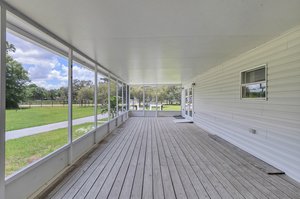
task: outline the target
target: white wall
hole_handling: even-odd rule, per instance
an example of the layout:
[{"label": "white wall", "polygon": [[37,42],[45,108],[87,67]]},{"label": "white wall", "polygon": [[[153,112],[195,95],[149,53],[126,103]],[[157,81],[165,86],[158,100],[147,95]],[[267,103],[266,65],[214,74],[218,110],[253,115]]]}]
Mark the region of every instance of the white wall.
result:
[{"label": "white wall", "polygon": [[[196,77],[193,81],[185,83],[186,88],[194,81],[196,85],[194,89],[194,107],[195,113],[194,118],[194,122],[199,126],[211,133],[214,133],[278,168],[286,172],[286,174],[300,182],[300,71],[300,26],[285,34],[240,56],[213,68],[205,73]],[[268,65],[268,100],[240,100],[240,72],[265,63]],[[257,130],[257,134],[253,134],[249,133],[249,128],[253,128]]]}]

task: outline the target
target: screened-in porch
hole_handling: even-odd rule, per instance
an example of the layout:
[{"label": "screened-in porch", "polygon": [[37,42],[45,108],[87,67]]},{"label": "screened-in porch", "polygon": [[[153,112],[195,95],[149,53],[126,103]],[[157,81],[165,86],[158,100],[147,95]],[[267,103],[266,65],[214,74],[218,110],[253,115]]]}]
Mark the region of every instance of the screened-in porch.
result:
[{"label": "screened-in porch", "polygon": [[173,198],[262,198],[291,199],[300,198],[300,46],[300,2],[296,0],[259,0],[255,1],[233,0],[189,0],[185,1],[159,0],[98,1],[50,0],[0,0],[0,199],[49,198]]}]

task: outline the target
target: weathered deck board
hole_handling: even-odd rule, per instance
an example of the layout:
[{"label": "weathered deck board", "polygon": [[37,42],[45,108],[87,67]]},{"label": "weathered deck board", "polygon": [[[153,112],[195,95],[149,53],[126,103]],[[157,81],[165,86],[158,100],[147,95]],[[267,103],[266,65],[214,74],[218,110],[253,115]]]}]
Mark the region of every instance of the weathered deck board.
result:
[{"label": "weathered deck board", "polygon": [[[227,184],[223,186],[232,190],[229,190],[230,194],[234,191],[236,195],[232,196],[235,198],[255,198],[251,192],[245,187],[242,185],[246,182],[244,181],[243,180],[241,184],[238,180],[240,176],[236,174],[231,174],[228,172],[218,172],[218,175],[223,175],[222,179],[226,179],[223,182]],[[190,144],[191,148],[194,148],[195,154],[195,156],[200,156],[198,157],[203,159],[208,163],[206,164],[211,164],[211,165],[207,167],[214,167],[220,171],[227,170],[227,171],[231,169],[232,168],[228,167],[225,163],[219,164],[214,157],[212,158],[209,157],[208,152],[204,155],[202,151],[197,150],[198,147],[200,147],[200,146],[196,147],[197,145],[196,143],[195,145],[187,139],[187,144]],[[177,140],[185,139],[186,138],[182,138],[178,137]],[[229,184],[231,183],[232,185]]]},{"label": "weathered deck board", "polygon": [[[145,134],[143,138],[142,145],[137,164],[137,167],[134,175],[134,179],[132,188],[131,193],[131,198],[142,198],[142,194],[144,175],[145,161],[146,155],[146,151],[148,135],[146,130],[145,127],[141,132],[141,133]],[[141,119],[144,120],[144,118]]]},{"label": "weathered deck board", "polygon": [[[157,199],[164,198],[170,199],[177,198],[260,198],[264,199],[269,198],[300,198],[300,185],[285,175],[270,175],[248,162],[245,158],[241,157],[242,151],[235,152],[236,148],[213,139],[204,131],[193,124],[173,124],[173,118],[130,118],[113,138],[102,144],[83,161],[81,165],[68,174],[61,183],[51,191],[47,198],[120,198],[124,199],[135,198],[153,198]],[[251,161],[255,161],[255,157],[249,157]]]},{"label": "weathered deck board", "polygon": [[[209,198],[209,195],[208,195],[200,181],[192,168],[188,160],[185,156],[181,149],[174,138],[175,137],[170,136],[171,134],[169,130],[168,132],[168,128],[164,130],[167,133],[166,136],[168,138],[170,145],[170,147],[173,151],[174,149],[174,158],[178,160],[176,161],[179,168],[180,166],[182,170],[185,170],[186,174],[182,173],[184,174],[181,176],[186,176],[189,178],[184,181],[190,181],[192,185],[193,186],[189,187],[190,186],[189,182],[187,182],[187,186],[190,188],[192,188],[193,187],[198,198]],[[195,196],[189,196],[189,198],[195,198]],[[192,191],[190,191],[190,190],[186,190],[187,193]]]},{"label": "weathered deck board", "polygon": [[[193,142],[197,145],[199,143],[199,146],[195,149],[198,150],[198,154],[200,154],[205,153],[204,158],[208,158],[213,166],[218,166],[218,162],[222,165],[220,169],[221,170],[223,170],[223,174],[226,175],[226,173],[231,171],[227,168],[233,168],[237,170],[239,174],[243,174],[249,172],[245,164],[239,164],[241,163],[234,164],[235,158],[232,163],[232,159],[227,159],[227,158],[219,148],[215,142],[211,142],[211,140],[206,138],[206,136],[201,136],[201,138],[200,137],[196,140],[192,136],[189,140]],[[271,198],[278,198],[277,196],[273,194],[273,192],[267,189],[266,188],[260,180],[252,176],[252,172],[250,175],[245,175],[245,179],[246,179],[251,182],[254,182],[254,185],[258,188],[255,193],[257,197],[261,191],[262,192],[266,194],[266,197]],[[229,181],[234,182],[234,178],[238,177],[233,175],[233,178]],[[216,152],[217,154],[219,150],[220,153],[218,155],[214,155]],[[198,139],[202,140],[202,142],[198,142]],[[234,152],[229,155],[234,156]],[[183,139],[187,139],[184,136]],[[223,150],[227,150],[224,147]],[[264,195],[260,197],[264,198]],[[186,129],[183,130],[186,131]]]},{"label": "weathered deck board", "polygon": [[[141,134],[137,134],[139,135],[135,135],[135,136],[132,142],[131,142],[126,152],[124,149],[122,156],[119,156],[112,169],[111,170],[110,174],[107,177],[103,185],[97,195],[97,198],[107,198],[110,192],[113,185],[118,183],[115,180],[120,172],[125,173],[127,169],[133,153],[133,151]],[[119,182],[123,181],[120,178],[119,177]],[[141,129],[137,129],[137,132],[141,131],[139,130]]]},{"label": "weathered deck board", "polygon": [[177,198],[187,198],[187,195],[184,188],[183,183],[181,180],[180,176],[176,167],[175,162],[169,149],[166,140],[164,135],[163,137],[163,131],[161,126],[160,124],[158,125],[160,129],[159,128],[160,139],[162,142],[162,143],[166,157],[167,163],[169,168],[170,174],[173,184],[176,197]]},{"label": "weathered deck board", "polygon": [[[218,145],[217,143],[212,141],[212,139],[208,139],[205,137],[205,141],[207,141],[203,143],[208,147],[203,148],[206,150],[209,148],[212,149],[209,151],[213,152],[220,153],[214,156],[218,158],[223,157],[223,159],[228,160],[229,160],[229,163],[235,163],[232,165],[236,164],[236,168],[240,170],[242,174],[243,173],[247,173],[246,178],[252,177],[254,179],[260,183],[254,183],[257,185],[264,188],[268,188],[270,192],[268,195],[271,194],[271,195],[275,194],[278,198],[298,198],[299,196],[299,192],[298,194],[293,190],[293,186],[288,186],[289,188],[286,187],[287,183],[280,183],[282,182],[281,178],[278,178],[278,176],[268,175],[267,173],[263,172],[256,172],[259,170],[250,163],[244,160],[243,157],[239,156],[238,154],[222,145]],[[199,134],[197,134],[193,133],[193,135],[199,136]],[[242,164],[242,167],[238,167],[241,166]],[[280,187],[280,189],[277,188]]]},{"label": "weathered deck board", "polygon": [[164,196],[168,199],[175,198],[174,184],[173,184],[171,176],[169,167],[167,162],[167,158],[164,150],[162,145],[162,141],[160,137],[161,132],[160,134],[158,126],[156,123],[155,128],[155,133],[157,145],[159,156],[161,172],[163,184]]},{"label": "weathered deck board", "polygon": [[[193,178],[196,176],[190,168],[189,165],[184,156],[180,156],[180,155],[176,153],[175,146],[173,146],[169,136],[168,135],[168,128],[165,128],[165,126],[162,126],[162,131],[165,137],[173,158],[175,162],[176,167],[180,175],[188,198],[199,198],[203,196],[204,196],[205,199],[206,193],[203,188],[202,185],[198,184],[196,179],[199,179],[197,178]],[[200,187],[202,187],[202,193],[198,193],[197,195],[196,191],[199,191]],[[185,162],[184,162],[180,159],[184,159]],[[193,173],[192,175],[190,174]]]},{"label": "weathered deck board", "polygon": [[[90,176],[94,170],[109,153],[113,153],[124,139],[129,136],[128,134],[124,133],[122,133],[116,138],[109,143],[109,142],[99,146],[99,149],[94,152],[94,153],[90,155],[91,158],[84,164],[75,170],[69,175],[65,179],[69,178],[66,184],[64,180],[61,184],[63,184],[62,185],[58,192],[58,190],[53,190],[56,191],[49,194],[50,198],[56,199],[65,198],[69,197],[68,194],[72,194],[74,195],[78,192],[75,192],[76,187],[80,187]],[[107,147],[103,147],[103,145],[108,145]],[[127,125],[130,125],[130,122],[128,122]],[[72,197],[74,196],[70,196],[70,198]],[[103,148],[104,150],[101,149]]]},{"label": "weathered deck board", "polygon": [[152,145],[153,169],[153,198],[156,199],[163,199],[164,197],[164,191],[163,187],[162,174],[160,165],[160,159],[159,155],[157,139],[156,135],[157,129],[157,125],[154,124],[156,123],[152,123],[151,129],[152,133],[152,138],[151,136],[152,141]]},{"label": "weathered deck board", "polygon": [[111,171],[119,168],[122,161],[128,149],[138,135],[139,134],[138,129],[138,127],[128,132],[131,133],[131,134],[128,140],[118,149],[116,153],[111,156],[108,160],[106,164],[100,164],[98,168],[95,171],[92,176],[96,176],[92,178],[89,178],[83,187],[79,190],[77,195],[73,198],[84,198],[82,197],[91,198],[96,198]]},{"label": "weathered deck board", "polygon": [[143,190],[143,192],[142,197],[146,199],[153,198],[153,188],[152,167],[152,140],[151,123],[149,122],[147,122],[146,126],[147,136],[146,153],[144,171]]},{"label": "weathered deck board", "polygon": [[[131,188],[132,182],[129,182],[128,186],[126,186],[125,181],[125,179],[127,179],[126,175],[132,175],[132,172],[130,172],[131,164],[131,163],[135,163],[138,156],[137,156],[139,152],[144,134],[140,133],[136,144],[127,155],[128,156],[124,161],[121,169],[120,169],[113,185],[108,185],[112,187],[111,188],[110,193],[108,198],[117,198],[119,197],[122,190],[122,186],[127,187],[125,190],[131,190]],[[127,197],[125,197],[123,194],[122,198],[127,198],[131,197],[130,196],[130,191]],[[140,131],[142,127],[140,125]],[[102,195],[101,193],[98,195]]]}]

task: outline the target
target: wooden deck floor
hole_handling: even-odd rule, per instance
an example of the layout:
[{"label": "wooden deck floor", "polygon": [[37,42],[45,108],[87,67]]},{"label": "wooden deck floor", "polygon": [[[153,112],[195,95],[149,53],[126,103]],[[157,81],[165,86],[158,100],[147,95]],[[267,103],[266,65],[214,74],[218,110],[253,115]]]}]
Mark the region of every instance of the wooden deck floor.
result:
[{"label": "wooden deck floor", "polygon": [[90,199],[95,198],[119,198],[123,199],[130,198],[193,198],[255,198],[260,199],[273,198],[282,199],[286,198],[293,199],[300,198],[300,184],[292,180],[285,175],[269,175],[248,162],[231,148],[213,139],[205,132],[193,124],[175,124],[172,118],[130,118],[124,125],[119,128],[114,137],[110,138],[89,156],[81,165],[73,171],[56,187],[50,193],[47,197],[55,199],[86,198]]}]

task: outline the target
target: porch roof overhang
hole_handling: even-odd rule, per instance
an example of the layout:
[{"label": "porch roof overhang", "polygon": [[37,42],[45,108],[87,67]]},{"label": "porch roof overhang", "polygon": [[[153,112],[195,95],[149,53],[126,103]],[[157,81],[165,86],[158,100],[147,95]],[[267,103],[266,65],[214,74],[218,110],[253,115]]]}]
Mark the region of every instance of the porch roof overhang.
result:
[{"label": "porch roof overhang", "polygon": [[129,83],[137,84],[142,83],[147,84],[151,83],[160,84],[184,82],[223,62],[266,42],[295,26],[299,25],[300,19],[300,0],[258,0],[254,1],[236,0],[217,0],[203,1],[193,0],[183,1],[161,0],[146,0],[142,1],[134,0],[123,1],[75,0],[21,0],[7,0],[8,3],[61,38],[104,66]]}]

